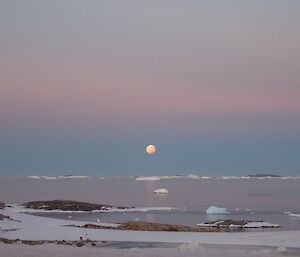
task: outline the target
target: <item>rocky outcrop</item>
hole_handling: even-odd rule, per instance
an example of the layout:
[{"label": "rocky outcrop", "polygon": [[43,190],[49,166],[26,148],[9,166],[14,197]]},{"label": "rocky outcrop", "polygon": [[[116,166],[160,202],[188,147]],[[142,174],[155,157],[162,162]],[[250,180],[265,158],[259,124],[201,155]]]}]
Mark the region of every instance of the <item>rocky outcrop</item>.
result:
[{"label": "rocky outcrop", "polygon": [[81,237],[80,239],[76,241],[56,240],[26,240],[14,239],[0,238],[0,242],[4,243],[5,244],[22,244],[34,246],[34,245],[53,244],[63,245],[72,246],[82,247],[83,246],[90,246],[94,247],[98,245],[102,245],[107,243],[104,241],[93,241],[88,239],[84,240],[83,241]]},{"label": "rocky outcrop", "polygon": [[4,209],[5,207],[5,203],[1,202],[0,203],[0,209]]},{"label": "rocky outcrop", "polygon": [[218,232],[223,230],[220,228],[208,228],[192,227],[183,225],[171,224],[152,223],[139,221],[132,221],[121,224],[119,228],[125,230],[146,231],[160,231],[181,232]]},{"label": "rocky outcrop", "polygon": [[227,231],[222,227],[191,227],[183,225],[171,224],[152,223],[139,221],[128,221],[130,222],[120,223],[115,227],[110,227],[94,224],[86,224],[82,226],[72,225],[66,225],[66,226],[83,228],[92,229],[101,229],[122,230],[143,231],[159,231],[180,232],[216,232]]},{"label": "rocky outcrop", "polygon": [[[43,210],[51,210],[72,211],[85,211],[104,210],[108,210],[114,207],[107,205],[90,203],[82,202],[67,200],[53,200],[51,201],[36,201],[24,203],[23,206],[26,208],[36,209]],[[125,207],[115,207],[113,208],[126,209],[126,207]]]},{"label": "rocky outcrop", "polygon": [[253,221],[235,220],[217,220],[219,221],[214,221],[198,224],[196,225],[199,227],[213,227],[231,229],[238,229],[257,228],[279,228],[280,226],[279,224],[275,224],[263,221]]},{"label": "rocky outcrop", "polygon": [[205,228],[197,227],[191,227],[183,225],[169,224],[153,223],[138,221],[130,221],[128,222],[119,224],[119,226],[117,227],[104,227],[100,225],[90,224],[86,224],[80,227],[83,227],[81,228],[98,229],[106,229],[123,230],[144,231],[159,231],[180,232],[218,232],[223,230],[222,228],[218,227],[203,227]]},{"label": "rocky outcrop", "polygon": [[0,214],[0,220],[9,219],[9,216],[7,216]]}]

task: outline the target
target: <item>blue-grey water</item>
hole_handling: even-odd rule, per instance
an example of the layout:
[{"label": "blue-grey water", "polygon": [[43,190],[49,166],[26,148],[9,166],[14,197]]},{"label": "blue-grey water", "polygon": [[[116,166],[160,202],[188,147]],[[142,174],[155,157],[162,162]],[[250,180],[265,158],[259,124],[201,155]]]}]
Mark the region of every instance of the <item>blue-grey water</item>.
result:
[{"label": "blue-grey water", "polygon": [[[263,220],[282,225],[282,229],[289,230],[300,229],[300,218],[290,216],[284,212],[300,213],[300,179],[282,179],[278,178],[268,179],[196,179],[184,178],[163,179],[156,181],[138,181],[133,178],[109,178],[101,179],[97,178],[77,179],[56,179],[52,180],[21,178],[0,178],[0,200],[9,203],[22,203],[27,201],[63,199],[83,201],[107,204],[116,206],[141,207],[176,207],[180,210],[166,211],[111,213],[78,213],[66,214],[62,213],[38,214],[56,218],[95,221],[99,218],[102,222],[122,222],[132,220],[192,225],[203,222],[220,219],[251,220]],[[226,208],[232,213],[225,215],[207,215],[204,210],[213,205]],[[158,188],[167,188],[170,192],[166,195],[155,195],[152,191]]]}]

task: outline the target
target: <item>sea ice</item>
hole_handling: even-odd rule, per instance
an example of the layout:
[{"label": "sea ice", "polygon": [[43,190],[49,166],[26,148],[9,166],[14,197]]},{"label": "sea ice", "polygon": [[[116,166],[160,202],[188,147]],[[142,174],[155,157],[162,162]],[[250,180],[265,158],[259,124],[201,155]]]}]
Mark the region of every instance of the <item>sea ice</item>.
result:
[{"label": "sea ice", "polygon": [[223,208],[215,206],[212,206],[210,207],[206,210],[207,215],[208,214],[227,214],[231,212],[228,212],[226,208]]},{"label": "sea ice", "polygon": [[[5,220],[1,221],[1,230],[19,228],[19,230],[5,232],[5,238],[11,239],[42,240],[77,240],[81,237],[87,238],[91,240],[104,241],[141,242],[154,242],[185,243],[235,245],[267,246],[278,247],[283,245],[287,248],[300,248],[300,231],[285,231],[259,232],[238,232],[234,233],[222,232],[215,233],[199,232],[169,232],[147,231],[131,231],[103,229],[93,229],[81,228],[67,225],[83,226],[87,222],[70,220],[62,220],[50,218],[34,216],[16,212],[10,208],[6,208],[5,210],[1,210],[0,213],[19,221]],[[119,224],[108,224],[100,223],[102,225],[113,226],[117,227]],[[0,245],[1,251],[0,256],[11,256],[3,254],[2,249],[4,245]],[[250,257],[249,255],[235,255],[239,257],[244,256]],[[99,223],[93,222],[88,223],[98,225]],[[149,255],[152,256],[163,256],[161,255]],[[64,256],[58,254],[57,256]],[[71,256],[78,256],[76,254]],[[218,255],[223,257],[225,255]],[[196,250],[197,256],[199,255]],[[262,255],[256,255],[259,257]]]},{"label": "sea ice", "polygon": [[195,251],[204,250],[204,247],[199,243],[184,243],[186,244],[182,244],[177,247],[177,250],[182,251]]},{"label": "sea ice", "polygon": [[289,216],[296,217],[300,217],[300,214],[294,213],[289,213]]},{"label": "sea ice", "polygon": [[259,222],[249,222],[247,223],[242,227],[247,228],[277,228],[281,226],[279,224],[275,224],[267,222],[257,221]]}]

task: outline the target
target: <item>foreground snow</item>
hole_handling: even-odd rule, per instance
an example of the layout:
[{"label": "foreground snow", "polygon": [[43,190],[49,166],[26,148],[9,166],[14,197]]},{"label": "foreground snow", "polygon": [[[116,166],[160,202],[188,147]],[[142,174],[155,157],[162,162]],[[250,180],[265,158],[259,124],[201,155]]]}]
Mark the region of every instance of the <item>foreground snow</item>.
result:
[{"label": "foreground snow", "polygon": [[[2,230],[1,237],[12,239],[43,240],[78,240],[81,236],[85,239],[104,241],[120,241],[143,242],[162,242],[185,243],[199,243],[214,244],[237,245],[272,246],[276,247],[280,246],[300,248],[300,231],[285,231],[263,232],[242,232],[230,233],[222,232],[212,233],[178,232],[154,232],[132,231],[126,231],[103,229],[87,229],[72,227],[67,227],[63,225],[73,225],[80,226],[90,222],[85,222],[62,220],[40,217],[14,212],[12,207],[4,210],[0,211],[1,214],[9,216],[14,220],[18,220],[21,222],[7,220],[1,221],[0,226]],[[114,224],[93,223],[99,225],[118,226]],[[14,231],[4,232],[2,231],[10,229],[18,229]]]},{"label": "foreground snow", "polygon": [[[161,256],[168,257],[197,257],[201,256],[210,257],[266,257],[287,256],[285,252],[281,252],[276,248],[262,248],[258,247],[252,248],[218,247],[211,247],[204,245],[181,245],[176,248],[152,248],[140,249],[136,248],[124,249],[98,248],[80,247],[82,248],[56,245],[41,245],[37,246],[19,245],[5,245],[0,243],[1,251],[0,256],[21,257],[41,257],[39,256],[48,257],[58,256],[61,257],[99,257],[97,256],[114,257],[118,256],[127,257],[157,257]],[[292,257],[300,255],[297,251],[288,251],[288,256]]]}]

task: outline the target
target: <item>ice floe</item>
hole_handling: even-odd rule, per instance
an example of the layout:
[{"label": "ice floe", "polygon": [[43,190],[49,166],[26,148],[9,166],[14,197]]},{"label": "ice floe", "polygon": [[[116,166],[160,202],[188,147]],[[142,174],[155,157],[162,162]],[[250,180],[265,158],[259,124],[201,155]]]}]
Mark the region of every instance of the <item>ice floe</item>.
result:
[{"label": "ice floe", "polygon": [[289,216],[294,217],[299,217],[300,219],[300,214],[296,213],[289,213]]},{"label": "ice floe", "polygon": [[254,221],[252,222],[247,222],[244,226],[243,224],[243,228],[279,228],[280,226],[279,224],[275,224],[267,222],[261,221]]}]

